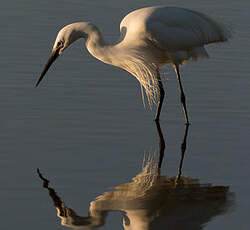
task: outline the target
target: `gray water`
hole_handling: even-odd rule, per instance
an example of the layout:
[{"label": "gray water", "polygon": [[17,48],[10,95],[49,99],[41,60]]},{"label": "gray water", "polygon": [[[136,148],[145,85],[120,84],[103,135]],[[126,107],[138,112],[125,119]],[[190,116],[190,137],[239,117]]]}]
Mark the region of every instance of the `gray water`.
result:
[{"label": "gray water", "polygon": [[[187,138],[187,147],[183,161],[182,174],[188,180],[198,179],[197,194],[204,196],[203,192],[210,187],[215,189],[214,196],[210,199],[193,195],[188,184],[184,190],[185,196],[183,203],[178,201],[178,189],[171,187],[172,194],[177,198],[170,201],[163,195],[169,191],[165,184],[177,175],[179,163],[181,159],[181,145],[185,130],[184,120],[178,96],[178,87],[172,66],[167,66],[162,70],[167,96],[163,106],[160,123],[166,144],[161,173],[154,176],[162,179],[148,190],[148,196],[138,192],[138,197],[124,198],[123,203],[107,201],[103,206],[107,210],[104,214],[98,208],[88,215],[89,210],[95,203],[95,198],[107,192],[119,185],[129,183],[128,189],[123,194],[131,192],[129,187],[137,184],[132,179],[141,172],[143,159],[151,155],[155,156],[154,162],[158,162],[159,153],[157,128],[153,118],[155,112],[143,107],[138,82],[125,71],[102,63],[95,59],[89,54],[81,41],[76,42],[55,62],[39,88],[34,88],[34,84],[48,57],[58,30],[64,25],[77,21],[91,21],[101,28],[107,40],[115,41],[119,34],[119,22],[130,10],[151,5],[166,4],[166,1],[139,0],[115,1],[70,1],[60,0],[50,1],[10,0],[1,3],[1,29],[0,128],[0,167],[1,229],[62,229],[63,214],[57,213],[55,205],[69,212],[67,216],[76,218],[74,213],[82,217],[95,214],[105,220],[107,224],[101,223],[99,228],[110,229],[123,229],[122,218],[129,223],[128,209],[137,212],[146,211],[148,219],[141,214],[143,222],[157,221],[157,216],[164,217],[158,225],[165,229],[181,229],[185,227],[191,229],[249,229],[250,185],[249,179],[250,147],[250,116],[249,39],[250,35],[249,16],[250,1],[246,0],[174,1],[167,1],[168,5],[186,7],[206,13],[218,19],[229,26],[234,32],[233,39],[227,43],[208,47],[211,59],[188,64],[181,69],[182,79],[187,98],[191,121]],[[163,215],[156,200],[164,196],[165,211]],[[43,184],[36,171],[37,167],[50,184]],[[85,225],[92,219],[78,217]],[[69,228],[84,229],[83,223],[78,228],[72,222]],[[195,209],[196,198],[201,201],[199,208]],[[137,225],[130,228],[145,229]],[[165,206],[171,202],[173,207]],[[139,199],[139,206],[134,206]]]}]

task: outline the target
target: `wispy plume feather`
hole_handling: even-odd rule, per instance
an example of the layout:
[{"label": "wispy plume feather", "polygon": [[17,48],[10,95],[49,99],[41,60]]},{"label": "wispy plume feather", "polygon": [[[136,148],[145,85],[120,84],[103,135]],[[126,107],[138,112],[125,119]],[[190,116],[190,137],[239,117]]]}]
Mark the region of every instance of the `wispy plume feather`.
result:
[{"label": "wispy plume feather", "polygon": [[[145,92],[148,102],[150,109],[152,109],[153,104],[157,103],[157,98],[159,89],[158,88],[157,69],[156,65],[153,63],[149,63],[145,61],[145,59],[136,52],[133,52],[132,55],[130,54],[125,60],[122,67],[123,68],[134,76],[139,82],[141,86],[142,98],[144,106],[145,106],[145,104],[144,93]],[[143,91],[144,88],[144,92]]]}]

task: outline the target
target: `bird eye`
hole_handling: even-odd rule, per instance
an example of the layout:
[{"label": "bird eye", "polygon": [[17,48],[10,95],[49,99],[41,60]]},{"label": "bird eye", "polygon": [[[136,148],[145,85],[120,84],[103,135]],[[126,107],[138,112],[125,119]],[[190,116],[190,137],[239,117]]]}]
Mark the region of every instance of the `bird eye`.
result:
[{"label": "bird eye", "polygon": [[61,41],[60,40],[57,44],[57,48],[62,47],[63,46],[63,42]]}]

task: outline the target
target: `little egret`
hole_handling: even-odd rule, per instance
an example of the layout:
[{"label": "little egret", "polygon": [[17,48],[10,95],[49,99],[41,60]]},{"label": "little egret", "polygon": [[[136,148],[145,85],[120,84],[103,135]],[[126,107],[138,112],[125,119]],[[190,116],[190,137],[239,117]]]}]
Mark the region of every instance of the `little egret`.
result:
[{"label": "little egret", "polygon": [[100,30],[93,24],[89,22],[79,22],[68,25],[61,29],[58,34],[52,49],[52,53],[45,66],[36,84],[37,87],[51,65],[62,52],[71,44],[80,38],[84,38],[86,42],[86,46],[89,52],[96,58],[105,63],[119,67],[127,71],[137,78],[141,85],[141,89],[144,89],[150,106],[157,101],[157,106],[155,119],[159,120],[160,114],[165,93],[160,75],[159,68],[165,64],[172,63],[174,67],[179,85],[181,102],[183,108],[186,124],[189,124],[185,95],[183,89],[180,76],[179,66],[190,60],[196,60],[203,57],[209,57],[204,47],[207,44],[227,41],[230,35],[226,28],[206,15],[192,10],[177,7],[155,6],[139,9],[134,11],[125,16],[120,25],[120,39],[116,44],[110,45],[106,43]]}]

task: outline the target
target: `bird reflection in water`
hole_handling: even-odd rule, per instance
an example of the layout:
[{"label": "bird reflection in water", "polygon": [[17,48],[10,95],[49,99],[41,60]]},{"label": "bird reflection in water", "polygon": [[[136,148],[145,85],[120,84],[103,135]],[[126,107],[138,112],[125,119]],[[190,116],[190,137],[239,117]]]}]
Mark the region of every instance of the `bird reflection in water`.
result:
[{"label": "bird reflection in water", "polygon": [[61,225],[74,229],[93,229],[104,225],[107,215],[112,211],[122,211],[123,215],[123,226],[125,230],[130,230],[134,229],[138,230],[161,229],[190,229],[194,230],[201,229],[214,217],[226,213],[233,202],[233,195],[227,186],[214,186],[211,184],[201,184],[198,179],[182,176],[182,169],[185,152],[189,126],[186,126],[185,132],[181,147],[181,156],[177,176],[170,178],[161,175],[161,168],[164,155],[165,143],[159,122],[156,123],[159,139],[159,158],[157,163],[154,155],[149,155],[145,160],[141,172],[134,177],[131,182],[115,186],[112,191],[108,191],[98,197],[90,203],[89,212],[88,216],[84,217],[80,216],[72,209],[67,207],[52,187],[49,186],[49,182],[41,173],[39,169],[37,171],[39,176],[43,182],[43,187],[48,189],[50,197],[51,197],[57,210],[57,215],[61,220]]}]

